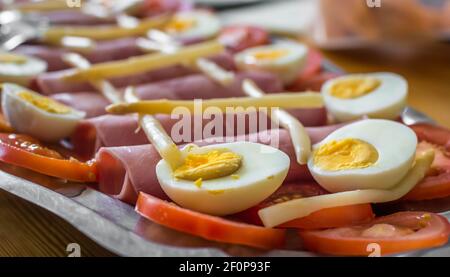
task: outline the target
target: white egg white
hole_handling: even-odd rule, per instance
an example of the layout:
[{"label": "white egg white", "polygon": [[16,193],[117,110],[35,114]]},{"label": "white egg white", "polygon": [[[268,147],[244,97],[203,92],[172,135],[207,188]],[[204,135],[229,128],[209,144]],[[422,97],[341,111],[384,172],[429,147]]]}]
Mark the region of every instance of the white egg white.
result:
[{"label": "white egg white", "polygon": [[[344,76],[327,81],[322,87],[322,93],[327,109],[337,121],[342,122],[350,121],[367,116],[371,118],[390,119],[395,119],[399,117],[406,106],[408,91],[408,83],[402,76],[392,73],[373,73],[369,74],[353,74]],[[367,77],[377,79],[381,81],[381,85],[373,91],[363,96],[352,99],[343,99],[335,97],[331,95],[331,89],[335,83],[350,78],[367,78]]]},{"label": "white egg white", "polygon": [[[33,78],[47,70],[47,63],[40,59],[32,57],[16,54],[14,54],[26,59],[23,63],[5,62],[0,62],[0,82],[9,82],[18,84],[28,86]],[[10,53],[0,52],[0,55],[5,54],[12,54]]]},{"label": "white egg white", "polygon": [[62,114],[50,113],[37,107],[18,96],[18,93],[25,91],[33,93],[29,89],[13,84],[5,83],[2,87],[2,108],[5,118],[16,132],[30,135],[40,140],[47,142],[56,142],[71,135],[79,121],[85,117],[85,113],[71,108],[68,114]]},{"label": "white egg white", "polygon": [[[242,166],[231,176],[207,180],[202,181],[202,185],[198,188],[192,181],[177,179],[173,177],[172,170],[168,164],[163,160],[158,163],[156,167],[157,177],[162,188],[169,197],[180,206],[197,211],[214,215],[227,215],[239,212],[249,208],[259,203],[268,197],[278,189],[287,175],[290,164],[290,159],[284,152],[272,147],[255,143],[247,142],[236,142],[195,148],[191,153],[204,153],[216,149],[227,149],[243,157]],[[238,179],[234,178],[239,175]]]},{"label": "white egg white", "polygon": [[331,141],[337,141],[349,138],[358,139],[370,144],[377,150],[379,157],[375,164],[365,168],[355,169],[348,169],[333,171],[323,169],[314,164],[314,155],[311,156],[308,162],[308,167],[314,178],[322,187],[331,192],[338,192],[355,190],[360,189],[389,189],[396,185],[407,173],[410,169],[414,161],[417,144],[417,138],[413,130],[406,126],[397,122],[393,121],[377,119],[366,119],[343,127],[334,132],[313,147],[314,150]]},{"label": "white egg white", "polygon": [[194,10],[192,11],[186,11],[180,12],[175,15],[175,18],[183,20],[195,20],[194,25],[186,30],[178,32],[169,32],[168,34],[174,39],[190,41],[191,40],[199,40],[211,38],[217,35],[221,28],[221,24],[220,20],[214,13],[203,10]]},{"label": "white egg white", "polygon": [[[298,74],[305,65],[308,52],[308,47],[303,44],[287,40],[283,40],[270,45],[250,48],[239,53],[235,57],[236,65],[242,70],[259,70],[271,72],[279,76],[283,83],[287,85],[293,82],[297,78]],[[278,51],[280,50],[286,50],[287,54],[274,59],[260,60],[254,59],[254,55],[258,53],[270,51]]]}]

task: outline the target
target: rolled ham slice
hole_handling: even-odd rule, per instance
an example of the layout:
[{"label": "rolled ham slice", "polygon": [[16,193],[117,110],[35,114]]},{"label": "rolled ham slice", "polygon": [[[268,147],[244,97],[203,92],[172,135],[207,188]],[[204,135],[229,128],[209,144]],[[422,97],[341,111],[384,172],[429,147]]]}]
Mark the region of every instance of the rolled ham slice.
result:
[{"label": "rolled ham slice", "polygon": [[58,10],[60,11],[42,12],[38,14],[48,19],[49,23],[52,25],[90,25],[107,24],[111,24],[115,22],[114,18],[102,18],[91,15],[75,10]]},{"label": "rolled ham slice", "polygon": [[[148,144],[149,142],[142,130],[137,131],[138,127],[137,117],[133,115],[126,116],[108,115],[101,116],[82,121],[75,130],[72,140],[75,152],[87,159],[91,158],[102,147],[107,147],[130,146]],[[201,139],[213,138],[225,136],[230,136],[243,135],[279,127],[269,119],[265,113],[255,113],[241,114],[239,115],[233,114],[227,114],[223,115],[223,130],[215,130],[214,134],[203,132],[205,128],[214,118],[210,119],[206,119],[199,115],[188,118],[191,132],[179,139],[174,136],[180,135],[177,128],[172,128],[181,122],[181,119],[171,118],[171,115],[155,115],[160,122],[168,134],[172,134],[173,138],[177,144],[189,143]],[[310,110],[295,110],[291,112],[301,121],[308,123],[315,123],[316,119],[321,117],[324,119],[317,125],[307,125],[311,126],[325,125],[326,113],[324,109],[312,109]],[[266,124],[259,123],[254,126],[250,127],[249,122],[260,122],[261,117],[264,117]],[[195,130],[194,121],[198,125],[201,131],[195,134],[193,130]],[[316,132],[314,128],[309,129],[315,136]],[[329,127],[323,127],[317,130],[323,130]],[[202,135],[196,139],[195,135]]]},{"label": "rolled ham slice", "polygon": [[[138,192],[144,192],[163,199],[169,199],[161,188],[158,182],[155,169],[156,165],[161,159],[155,148],[151,145],[142,145],[140,146],[128,146],[122,147],[102,148],[97,155],[97,159],[99,168],[99,190],[121,200],[133,205],[135,204],[137,198]],[[232,138],[235,141],[249,141],[276,146],[282,151],[289,155],[291,161],[291,165],[285,181],[288,182],[300,180],[309,180],[312,178],[306,166],[302,166],[297,163],[292,143],[287,130],[275,129]],[[308,130],[313,143],[320,141],[324,138],[337,127],[329,127],[317,128],[313,130]],[[201,141],[196,144],[203,146],[211,144],[211,142]]]},{"label": "rolled ham slice", "polygon": [[[36,80],[39,91],[44,94],[49,95],[58,93],[79,92],[96,91],[91,85],[86,82],[75,83],[75,82],[65,82],[62,77],[74,70],[72,69],[63,70],[41,74]],[[191,68],[182,66],[173,66],[165,68],[131,76],[116,78],[110,80],[113,85],[117,87],[124,87],[130,85],[141,85],[180,77],[196,73],[196,71]],[[233,58],[231,54],[226,53],[211,57],[211,60],[227,70],[235,70],[235,66]]]},{"label": "rolled ham slice", "polygon": [[[163,98],[175,100],[207,99],[216,98],[221,98],[237,96],[244,96],[243,92],[241,88],[242,81],[246,78],[252,79],[263,89],[268,92],[278,92],[282,90],[282,85],[277,77],[269,73],[251,72],[239,73],[235,82],[229,86],[224,87],[202,74],[194,74],[168,80],[137,86],[136,90],[139,97],[144,100],[159,99]],[[106,113],[105,108],[109,103],[100,93],[94,92],[82,93],[63,93],[51,95],[53,98],[67,105],[86,112],[88,117],[98,116]]]},{"label": "rolled ham slice", "polygon": [[100,93],[84,92],[80,92],[78,93],[65,93],[55,94],[51,96],[53,99],[65,104],[75,109],[86,112],[86,118],[91,118],[103,115],[105,114],[105,107],[111,103],[104,97]]},{"label": "rolled ham slice", "polygon": [[[143,54],[137,45],[135,38],[125,38],[114,40],[97,42],[95,47],[88,51],[78,52],[92,63],[98,63],[116,60],[119,60]],[[63,55],[73,51],[60,47],[54,47],[42,45],[24,45],[17,48],[15,52],[20,54],[32,56],[42,59],[48,63],[48,71],[56,71],[71,68],[71,66],[67,65],[62,59]],[[47,72],[44,76],[48,74],[53,75]],[[60,76],[57,73],[56,76]]]}]

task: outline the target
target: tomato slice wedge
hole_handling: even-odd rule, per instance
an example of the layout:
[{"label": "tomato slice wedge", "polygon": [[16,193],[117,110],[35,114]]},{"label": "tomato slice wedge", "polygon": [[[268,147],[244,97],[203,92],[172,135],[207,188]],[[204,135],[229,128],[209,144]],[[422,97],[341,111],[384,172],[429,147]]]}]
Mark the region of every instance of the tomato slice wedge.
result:
[{"label": "tomato slice wedge", "polygon": [[285,230],[271,229],[232,221],[218,217],[204,214],[189,210],[147,194],[140,192],[136,206],[136,210],[139,214],[148,219],[163,226],[210,240],[243,245],[264,249],[270,249],[279,248],[284,245],[285,237]]},{"label": "tomato slice wedge", "polygon": [[410,192],[402,199],[407,200],[411,200],[416,201],[443,198],[450,196],[450,131],[440,127],[424,124],[421,124],[412,126],[420,141],[417,150],[418,152],[433,149],[435,152],[435,159],[426,177]]},{"label": "tomato slice wedge", "polygon": [[378,218],[368,224],[351,227],[344,227],[332,229],[315,231],[299,231],[299,234],[303,241],[305,248],[312,251],[324,254],[350,256],[368,256],[371,252],[370,245],[377,244],[382,255],[392,254],[421,249],[441,246],[447,243],[450,232],[450,225],[446,218],[439,215],[425,212],[402,212],[391,215]]},{"label": "tomato slice wedge", "polygon": [[140,10],[143,15],[149,16],[153,16],[162,14],[175,12],[183,6],[183,2],[179,0],[144,0],[142,6]]},{"label": "tomato slice wedge", "polygon": [[57,152],[43,146],[36,140],[28,136],[12,134],[0,134],[0,161],[13,165],[29,169],[42,174],[66,180],[81,182],[95,182],[97,179],[97,167],[95,162],[84,163],[72,158],[70,159],[65,159]]},{"label": "tomato slice wedge", "polygon": [[450,152],[450,130],[445,128],[428,124],[415,124],[417,125],[410,126],[415,132],[418,137],[420,141],[427,141],[433,144],[442,146]]},{"label": "tomato slice wedge", "polygon": [[305,67],[301,72],[299,76],[299,77],[306,79],[319,73],[322,71],[322,67],[323,57],[321,53],[317,50],[313,48],[309,48],[306,66]]},{"label": "tomato slice wedge", "polygon": [[218,39],[222,43],[229,49],[234,52],[239,52],[249,48],[267,44],[270,42],[270,37],[268,32],[261,28],[250,26],[239,25],[237,26],[233,26],[225,27],[221,32]]},{"label": "tomato slice wedge", "polygon": [[[317,211],[306,217],[296,219],[278,226],[280,228],[315,229],[321,229],[348,226],[369,222],[375,217],[370,204],[363,204],[361,205],[355,205],[332,208],[325,209]],[[272,205],[298,198],[305,197],[310,197],[329,193],[316,183],[311,182],[310,183],[294,184],[285,184],[270,197],[258,205],[236,215],[236,218],[249,223],[257,225],[263,225],[258,215],[259,210]]]}]

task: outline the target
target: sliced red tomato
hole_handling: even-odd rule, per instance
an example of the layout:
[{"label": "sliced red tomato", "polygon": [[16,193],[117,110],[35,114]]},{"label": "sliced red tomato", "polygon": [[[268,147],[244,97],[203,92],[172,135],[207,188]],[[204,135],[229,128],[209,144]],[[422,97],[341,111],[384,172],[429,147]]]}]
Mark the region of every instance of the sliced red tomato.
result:
[{"label": "sliced red tomato", "polygon": [[323,57],[321,53],[317,50],[313,48],[310,48],[308,53],[307,62],[305,67],[301,72],[299,76],[300,77],[306,79],[309,77],[313,76],[321,72],[322,68]]},{"label": "sliced red tomato", "polygon": [[263,249],[271,249],[283,247],[285,239],[285,230],[271,229],[227,220],[219,217],[207,215],[183,208],[176,205],[141,192],[139,195],[136,207],[136,211],[144,217],[163,226],[210,240],[216,241],[250,246]]},{"label": "sliced red tomato", "polygon": [[418,152],[429,149],[433,149],[435,152],[435,159],[427,175],[417,186],[402,199],[416,201],[443,198],[450,196],[450,130],[440,127],[427,124],[417,124],[410,127],[416,132],[420,142],[417,149]]},{"label": "sliced red tomato", "polygon": [[433,144],[442,146],[450,152],[450,130],[445,128],[428,124],[415,124],[417,125],[410,126],[416,133],[420,141],[425,141],[429,142]]},{"label": "sliced red tomato", "polygon": [[163,13],[172,11],[173,5],[177,5],[178,0],[173,0],[169,1],[165,0],[145,0],[143,6],[142,10],[147,14],[150,15]]},{"label": "sliced red tomato", "polygon": [[179,9],[184,5],[188,5],[181,0],[145,0],[141,9],[139,10],[147,16],[152,16],[166,13],[175,12]]},{"label": "sliced red tomato", "polygon": [[426,177],[421,182],[416,185],[414,189],[407,194],[403,199],[406,200],[427,200],[440,198],[444,198],[450,196],[450,152],[446,150],[443,146],[434,145],[426,141],[423,141],[418,144],[417,151],[419,152],[424,151],[429,149],[433,149],[435,153],[435,158]]},{"label": "sliced red tomato", "polygon": [[239,52],[248,48],[254,47],[267,44],[270,42],[270,37],[268,32],[261,28],[256,27],[252,26],[244,26],[241,25],[237,26],[233,26],[225,27],[221,32],[219,36],[219,41],[225,45],[226,47],[234,52]]},{"label": "sliced red tomato", "polygon": [[307,231],[300,231],[299,234],[303,241],[305,248],[315,252],[332,255],[355,256],[368,256],[373,250],[369,247],[377,244],[382,255],[392,254],[421,249],[441,246],[447,243],[450,232],[450,225],[446,218],[439,215],[424,212],[402,212],[391,215],[378,218],[367,224],[351,227],[345,227],[325,230]]},{"label": "sliced red tomato", "polygon": [[86,182],[95,182],[97,179],[97,165],[93,162],[83,163],[75,159],[65,159],[57,152],[43,146],[36,140],[28,136],[11,134],[0,134],[0,161],[17,166],[25,168],[50,176],[73,181]]},{"label": "sliced red tomato", "polygon": [[[355,205],[332,208],[324,209],[313,213],[309,216],[293,220],[277,227],[286,228],[311,229],[319,229],[339,227],[365,223],[375,218],[370,204],[363,204],[361,205]],[[236,218],[255,225],[263,225],[258,215],[259,210],[266,207],[294,199],[305,197],[309,197],[326,194],[329,193],[316,183],[312,182],[311,183],[297,184],[288,184],[284,185],[265,201],[258,205],[236,215]]]}]

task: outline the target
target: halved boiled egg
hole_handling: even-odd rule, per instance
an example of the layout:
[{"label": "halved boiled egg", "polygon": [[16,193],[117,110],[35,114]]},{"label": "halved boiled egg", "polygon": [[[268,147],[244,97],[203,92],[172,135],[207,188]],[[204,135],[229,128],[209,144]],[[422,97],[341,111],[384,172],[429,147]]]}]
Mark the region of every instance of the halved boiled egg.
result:
[{"label": "halved boiled egg", "polygon": [[35,58],[17,54],[5,52],[0,52],[0,82],[7,82],[16,83],[21,85],[28,86],[30,82],[33,78],[47,70],[47,64],[45,61]]},{"label": "halved boiled egg", "polygon": [[337,121],[342,122],[354,120],[366,116],[374,118],[389,119],[395,119],[400,116],[406,105],[408,90],[408,83],[402,76],[392,73],[373,73],[369,74],[356,74],[348,75],[330,80],[325,83],[322,88],[322,92],[327,109],[334,117]]},{"label": "halved boiled egg", "polygon": [[357,122],[338,129],[313,147],[313,153],[308,162],[308,167],[314,178],[322,187],[331,192],[338,192],[362,189],[388,189],[393,187],[405,176],[412,166],[415,156],[417,144],[417,138],[413,130],[402,124],[393,121],[377,119],[370,119]]},{"label": "halved boiled egg", "polygon": [[308,48],[303,44],[291,41],[280,41],[270,45],[250,48],[237,54],[235,57],[236,65],[242,70],[257,70],[268,71],[278,75],[285,84],[290,84],[297,78],[298,74],[305,64],[308,52]]},{"label": "halved boiled egg", "polygon": [[26,88],[14,84],[6,83],[2,85],[2,108],[5,118],[16,132],[30,135],[40,140],[47,142],[55,142],[71,135],[78,122],[85,117],[85,113],[59,103],[52,99],[41,95]]},{"label": "halved boiled egg", "polygon": [[186,11],[180,12],[174,15],[171,20],[167,23],[163,30],[165,32],[171,36],[175,39],[184,40],[189,40],[206,39],[211,38],[217,35],[221,28],[221,23],[218,17],[214,14],[210,12],[203,10],[194,10],[192,11]]},{"label": "halved boiled egg", "polygon": [[270,146],[247,142],[236,142],[202,147],[187,147],[182,150],[185,161],[182,166],[174,170],[163,160],[159,162],[156,168],[157,176],[161,187],[172,200],[183,207],[213,215],[226,215],[239,212],[256,205],[276,191],[283,182],[287,175],[290,164],[290,158],[283,152]]}]

